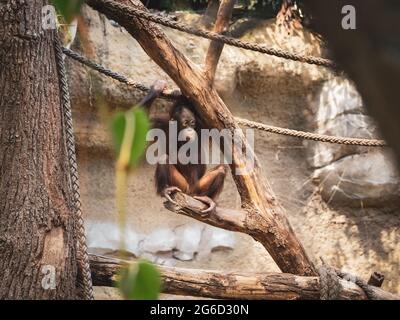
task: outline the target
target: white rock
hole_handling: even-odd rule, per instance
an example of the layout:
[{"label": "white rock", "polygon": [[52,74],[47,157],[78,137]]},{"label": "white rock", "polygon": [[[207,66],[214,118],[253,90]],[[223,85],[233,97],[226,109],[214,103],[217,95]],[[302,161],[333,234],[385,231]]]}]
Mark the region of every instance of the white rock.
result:
[{"label": "white rock", "polygon": [[[365,206],[381,206],[389,204],[397,199],[400,181],[389,153],[381,149],[313,142],[307,142],[308,150],[308,159],[311,166],[319,169],[315,171],[313,180],[321,186],[322,197],[330,204],[349,205],[359,207],[361,204]],[[320,93],[317,108],[316,124],[318,133],[335,136],[365,138],[379,138],[379,133],[374,122],[366,113],[360,96],[352,83],[345,79],[337,77],[325,83]]]},{"label": "white rock", "polygon": [[213,250],[222,249],[233,249],[235,245],[235,236],[233,232],[228,231],[218,228],[211,226],[206,226],[205,228],[199,248],[199,257],[203,258],[209,255]]},{"label": "white rock", "polygon": [[391,160],[391,156],[380,152],[373,152],[364,154],[348,156],[330,165],[315,171],[314,178],[318,180],[321,186],[321,193],[326,202],[360,207],[362,202],[362,206],[381,206],[398,201],[400,193],[399,178],[397,171]]},{"label": "white rock", "polygon": [[175,228],[176,239],[177,239],[176,245],[176,249],[174,252],[174,257],[180,260],[186,261],[193,260],[195,254],[198,250],[200,242],[202,237],[202,233],[204,228],[204,224],[196,223],[191,224],[186,224]]},{"label": "white rock", "polygon": [[[120,247],[120,229],[118,224],[114,222],[110,221],[96,221],[90,220],[86,222],[87,238],[87,243],[88,247],[93,248],[97,248],[114,250],[118,250]],[[142,239],[142,235],[138,233],[131,228],[127,228],[125,235],[125,242],[126,250],[131,253],[137,256],[140,255],[139,244]]]},{"label": "white rock", "polygon": [[325,82],[321,90],[318,102],[317,123],[321,124],[329,120],[334,119],[340,115],[347,113],[359,113],[364,111],[362,99],[352,83],[346,79],[337,77]]},{"label": "white rock", "polygon": [[175,247],[177,242],[175,233],[171,229],[165,228],[160,228],[155,230],[145,237],[143,241],[140,246],[140,249],[145,252],[155,253],[172,251]]}]

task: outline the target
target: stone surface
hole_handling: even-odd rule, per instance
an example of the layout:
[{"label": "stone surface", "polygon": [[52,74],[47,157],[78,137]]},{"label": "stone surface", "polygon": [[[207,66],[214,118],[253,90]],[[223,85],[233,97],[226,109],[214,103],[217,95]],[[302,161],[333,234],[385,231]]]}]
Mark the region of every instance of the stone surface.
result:
[{"label": "stone surface", "polygon": [[[309,162],[313,168],[320,168],[314,172],[314,182],[320,186],[322,198],[330,204],[341,205],[348,205],[356,207],[365,206],[382,206],[395,204],[399,194],[400,180],[390,153],[387,149],[381,148],[349,146],[315,142],[308,142],[309,152]],[[373,120],[367,115],[360,96],[352,83],[346,79],[335,77],[325,82],[317,99],[316,124],[318,132],[322,134],[345,137],[372,138],[379,138],[379,132]]]},{"label": "stone surface", "polygon": [[[192,261],[199,252],[203,260],[214,250],[227,250],[234,249],[235,245],[235,240],[234,233],[193,221],[193,222],[181,224],[174,228],[168,227],[160,227],[153,230],[147,234],[140,233],[136,231],[133,225],[129,224],[125,231],[125,250],[128,255],[132,257],[139,257],[147,259],[158,264],[167,265],[176,265],[174,259],[185,261]],[[86,223],[87,239],[87,244],[90,251],[102,254],[114,254],[119,251],[121,244],[120,224],[110,221],[97,221],[93,219],[87,219]]]},{"label": "stone surface", "polygon": [[381,152],[371,152],[363,154],[357,154],[346,157],[320,169],[316,170],[314,176],[321,188],[321,193],[324,200],[329,204],[350,205],[358,207],[371,206],[383,206],[389,204],[393,205],[399,202],[400,190],[398,172],[390,160],[390,156]]},{"label": "stone surface", "polygon": [[200,242],[203,237],[203,231],[205,227],[204,225],[199,223],[193,222],[193,223],[180,226],[175,228],[175,232],[177,239],[176,251],[174,251],[173,256],[178,259],[184,261],[188,261],[193,260],[194,256],[198,251]]}]

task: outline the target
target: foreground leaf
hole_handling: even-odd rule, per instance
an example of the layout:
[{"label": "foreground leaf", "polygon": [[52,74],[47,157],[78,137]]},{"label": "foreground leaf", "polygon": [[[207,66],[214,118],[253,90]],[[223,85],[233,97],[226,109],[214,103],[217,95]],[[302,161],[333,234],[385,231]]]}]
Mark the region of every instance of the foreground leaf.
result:
[{"label": "foreground leaf", "polygon": [[132,264],[122,270],[119,277],[118,286],[122,294],[125,299],[134,300],[154,300],[158,299],[159,294],[161,290],[161,277],[159,272],[154,265],[148,262],[144,261],[140,261],[136,264]]},{"label": "foreground leaf", "polygon": [[63,16],[66,22],[69,23],[78,15],[79,15],[81,8],[85,1],[86,0],[51,0],[51,2],[59,13]]},{"label": "foreground leaf", "polygon": [[134,108],[125,112],[117,113],[114,117],[112,123],[112,131],[114,148],[121,166],[128,169],[137,164],[140,158],[143,154],[147,146],[146,137],[147,133],[150,128],[150,124],[146,112],[141,108]]}]

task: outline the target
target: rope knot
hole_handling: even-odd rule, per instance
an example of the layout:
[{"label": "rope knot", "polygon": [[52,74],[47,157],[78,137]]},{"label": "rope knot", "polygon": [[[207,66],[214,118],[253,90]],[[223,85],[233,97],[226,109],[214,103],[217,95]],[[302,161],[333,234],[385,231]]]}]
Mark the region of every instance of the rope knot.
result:
[{"label": "rope knot", "polygon": [[378,300],[380,299],[375,293],[372,286],[369,285],[363,280],[357,276],[341,271],[333,267],[326,264],[321,257],[322,265],[319,269],[320,283],[320,300],[337,300],[340,298],[340,294],[342,290],[342,286],[340,282],[341,279],[351,282],[355,284],[362,289],[366,296],[370,300]]}]

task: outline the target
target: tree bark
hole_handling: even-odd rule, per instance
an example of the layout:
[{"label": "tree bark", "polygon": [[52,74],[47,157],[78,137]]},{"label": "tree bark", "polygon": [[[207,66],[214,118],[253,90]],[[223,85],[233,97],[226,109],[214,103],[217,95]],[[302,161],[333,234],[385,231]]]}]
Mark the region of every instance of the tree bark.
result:
[{"label": "tree bark", "polygon": [[77,299],[76,279],[77,275],[76,256],[76,240],[74,232],[73,207],[73,196],[70,188],[69,173],[62,122],[61,106],[58,79],[54,51],[54,30],[43,30],[41,22],[41,9],[48,2],[41,0],[9,0],[0,4],[0,166],[0,299]]},{"label": "tree bark", "polygon": [[[233,146],[233,162],[230,167],[242,201],[242,206],[247,212],[246,222],[251,229],[261,222],[266,225],[264,245],[271,256],[283,272],[304,275],[316,275],[316,272],[303,247],[295,235],[285,215],[285,211],[276,198],[267,180],[263,178],[258,160],[232,115],[216,91],[209,83],[207,78],[201,70],[187,59],[182,53],[178,51],[157,26],[143,19],[139,19],[129,13],[129,5],[142,10],[146,10],[139,0],[122,0],[118,1],[98,0],[88,0],[87,3],[93,8],[123,26],[139,43],[145,51],[175,82],[181,89],[184,95],[189,99],[208,128],[228,129],[232,135],[236,133],[243,147]],[[249,157],[254,158],[254,166],[246,175],[236,175],[236,169],[246,167]],[[247,159],[242,151],[246,151]],[[116,5],[117,2],[126,6]]]},{"label": "tree bark", "polygon": [[[259,274],[200,270],[161,266],[158,266],[163,282],[162,289],[163,293],[220,299],[279,300],[316,300],[320,299],[320,290],[319,277],[310,277],[298,276],[282,273],[275,273]],[[89,256],[94,284],[98,286],[114,286],[117,275],[120,269],[130,263],[135,263],[116,259],[93,255]],[[367,299],[366,295],[358,286],[351,282],[344,280],[339,280],[343,288],[338,299],[349,300],[363,300]],[[386,300],[398,300],[400,297],[377,288],[371,288],[379,298]]]}]

